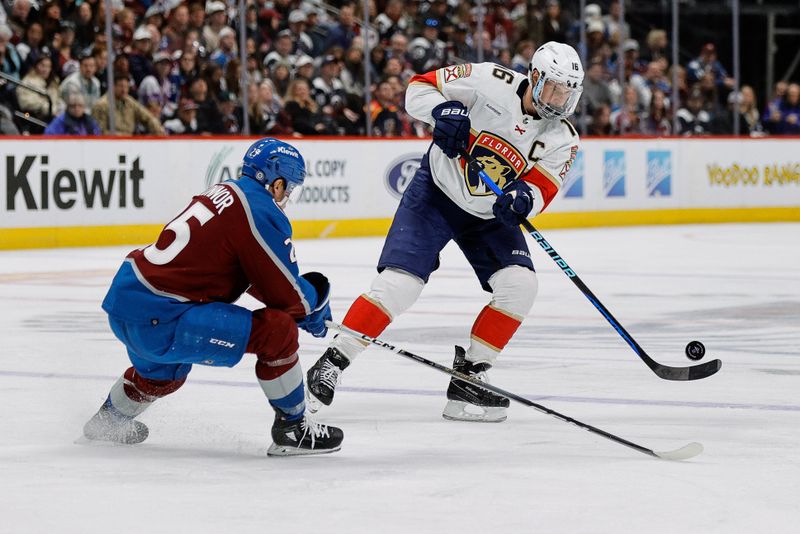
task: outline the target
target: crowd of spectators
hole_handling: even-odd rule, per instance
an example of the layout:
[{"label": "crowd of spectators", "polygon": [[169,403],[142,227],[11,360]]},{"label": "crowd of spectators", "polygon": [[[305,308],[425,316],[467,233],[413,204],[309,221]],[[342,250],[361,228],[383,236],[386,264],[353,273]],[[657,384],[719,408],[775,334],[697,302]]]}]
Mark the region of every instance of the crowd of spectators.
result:
[{"label": "crowd of spectators", "polygon": [[[241,65],[238,0],[112,0],[112,61],[110,65],[105,28],[105,0],[0,0],[0,133],[79,135],[109,134],[110,93],[114,103],[114,132],[118,135],[238,135],[247,121],[252,135],[308,136],[315,135],[364,135],[369,114],[373,136],[425,136],[428,128],[404,112],[404,92],[411,76],[449,64],[478,61],[481,42],[485,59],[525,73],[536,46],[551,39],[575,45],[587,57],[585,88],[579,113],[572,120],[590,135],[703,135],[732,133],[734,114],[738,114],[743,135],[800,134],[800,84],[779,82],[762,113],[753,88],[746,85],[733,92],[734,82],[718,59],[714,43],[706,44],[687,65],[672,65],[667,31],[654,27],[641,42],[632,38],[630,26],[620,19],[620,1],[611,1],[605,14],[599,4],[587,4],[582,21],[554,0],[523,1],[485,1],[484,28],[478,28],[475,3],[452,0],[369,0],[370,29],[360,27],[362,1],[247,0],[244,16],[246,59]],[[680,109],[673,121],[673,95],[679,95]],[[372,45],[369,57],[364,56],[364,39]],[[370,71],[371,87],[364,87],[365,71]],[[113,74],[113,87],[107,87],[109,68]],[[578,42],[583,26],[586,45]]]}]

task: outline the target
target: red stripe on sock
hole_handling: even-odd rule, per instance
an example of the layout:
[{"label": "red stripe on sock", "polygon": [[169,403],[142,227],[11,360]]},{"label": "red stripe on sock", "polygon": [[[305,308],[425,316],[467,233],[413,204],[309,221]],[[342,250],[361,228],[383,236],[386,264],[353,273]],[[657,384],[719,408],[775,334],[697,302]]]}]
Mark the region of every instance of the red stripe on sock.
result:
[{"label": "red stripe on sock", "polygon": [[362,333],[371,337],[377,337],[390,324],[391,319],[387,313],[380,307],[361,294],[351,306],[346,315],[343,321],[344,326]]},{"label": "red stripe on sock", "polygon": [[517,330],[522,322],[498,310],[487,305],[485,306],[476,319],[471,332],[474,337],[488,345],[498,350],[502,350]]},{"label": "red stripe on sock", "polygon": [[136,402],[151,402],[158,398],[168,395],[174,392],[184,384],[186,379],[169,381],[155,380],[145,378],[138,374],[134,368],[130,367],[125,372],[123,376],[126,382],[123,387],[125,394],[132,400]]}]

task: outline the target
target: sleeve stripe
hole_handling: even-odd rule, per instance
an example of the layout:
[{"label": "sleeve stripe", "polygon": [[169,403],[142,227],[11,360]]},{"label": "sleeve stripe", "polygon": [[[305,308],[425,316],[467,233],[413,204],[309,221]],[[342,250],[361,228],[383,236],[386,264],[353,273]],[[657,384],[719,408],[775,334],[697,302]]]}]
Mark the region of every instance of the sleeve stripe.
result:
[{"label": "sleeve stripe", "polygon": [[424,74],[418,74],[412,77],[413,78],[409,81],[409,85],[417,83],[426,84],[435,87],[441,91],[441,87],[439,74],[438,70],[434,70],[436,71],[431,71]]},{"label": "sleeve stripe", "polygon": [[230,187],[239,198],[241,202],[249,224],[251,232],[255,239],[270,258],[272,262],[281,272],[297,294],[307,316],[311,312],[311,308],[304,295],[291,272],[289,272],[284,264],[264,240],[257,228],[253,220],[251,211],[245,194],[238,186],[232,183],[225,184]]},{"label": "sleeve stripe", "polygon": [[522,177],[524,181],[536,186],[542,193],[544,204],[542,212],[556,196],[560,188],[561,183],[536,164],[531,170]]}]

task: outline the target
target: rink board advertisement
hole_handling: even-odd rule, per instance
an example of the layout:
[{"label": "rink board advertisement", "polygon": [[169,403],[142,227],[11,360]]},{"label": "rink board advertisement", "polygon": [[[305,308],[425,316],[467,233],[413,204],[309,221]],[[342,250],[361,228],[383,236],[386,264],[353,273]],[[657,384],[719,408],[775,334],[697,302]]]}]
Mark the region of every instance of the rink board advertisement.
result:
[{"label": "rink board advertisement", "polygon": [[[2,141],[0,173],[0,248],[141,243],[151,240],[163,225],[182,210],[192,196],[221,181],[238,175],[242,155],[253,140],[223,139],[16,139]],[[535,222],[543,228],[555,227],[698,222],[800,220],[800,139],[693,139],[601,140],[585,141],[564,180],[559,196]],[[298,237],[384,235],[398,202],[428,148],[427,140],[292,140],[305,157],[308,175],[299,202],[288,209]]]}]

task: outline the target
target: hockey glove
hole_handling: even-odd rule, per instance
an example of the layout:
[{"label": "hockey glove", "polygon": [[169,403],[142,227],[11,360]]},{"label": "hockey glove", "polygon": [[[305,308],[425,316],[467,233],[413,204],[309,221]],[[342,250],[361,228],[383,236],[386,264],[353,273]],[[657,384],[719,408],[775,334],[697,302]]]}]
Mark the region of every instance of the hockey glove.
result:
[{"label": "hockey glove", "polygon": [[432,113],[435,123],[433,134],[433,141],[444,153],[449,158],[455,158],[469,146],[470,125],[469,110],[459,101],[447,101],[433,108]]},{"label": "hockey glove", "polygon": [[497,198],[492,209],[494,216],[502,223],[507,226],[517,226],[521,224],[521,220],[527,216],[533,208],[534,194],[530,187],[521,180],[515,180],[505,185],[503,189],[503,194]]},{"label": "hockey glove", "polygon": [[329,304],[330,285],[328,280],[325,276],[318,272],[309,272],[301,276],[313,286],[317,293],[317,304],[310,314],[297,322],[298,326],[315,337],[322,338],[326,336],[328,329],[324,321],[332,321],[332,316]]}]

